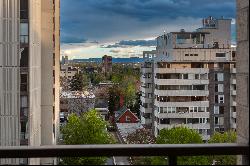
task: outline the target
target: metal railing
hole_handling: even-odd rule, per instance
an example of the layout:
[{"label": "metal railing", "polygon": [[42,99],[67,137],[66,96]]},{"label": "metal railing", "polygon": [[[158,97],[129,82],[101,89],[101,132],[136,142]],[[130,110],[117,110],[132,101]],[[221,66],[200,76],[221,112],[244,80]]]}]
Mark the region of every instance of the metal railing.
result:
[{"label": "metal railing", "polygon": [[27,146],[22,146],[0,147],[0,158],[32,158],[55,157],[81,157],[110,156],[168,156],[168,165],[177,165],[177,156],[188,156],[211,155],[249,155],[249,145],[232,144],[224,143],[222,144],[129,144],[95,145],[68,145],[46,146],[33,147]]}]

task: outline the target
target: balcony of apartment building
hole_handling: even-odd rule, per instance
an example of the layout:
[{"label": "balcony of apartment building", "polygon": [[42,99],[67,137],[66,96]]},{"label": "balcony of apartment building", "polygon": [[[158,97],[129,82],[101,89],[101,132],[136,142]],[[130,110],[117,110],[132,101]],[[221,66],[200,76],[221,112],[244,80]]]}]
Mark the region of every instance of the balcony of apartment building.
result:
[{"label": "balcony of apartment building", "polygon": [[209,130],[210,128],[209,118],[199,117],[201,118],[157,118],[155,122],[156,127],[160,130],[166,128],[170,129],[170,128],[183,126],[188,128],[195,129],[205,129]]},{"label": "balcony of apartment building", "polygon": [[148,96],[147,94],[147,97],[145,93],[142,93],[142,97],[141,95],[140,100],[142,103],[153,103],[153,98]]},{"label": "balcony of apartment building", "polygon": [[142,113],[141,116],[141,123],[144,125],[148,125],[152,124],[152,113]]},{"label": "balcony of apartment building", "polygon": [[208,74],[195,74],[191,73],[187,74],[181,73],[163,73],[165,74],[156,73],[155,76],[155,84],[162,85],[200,85],[198,84],[204,85],[209,85]]},{"label": "balcony of apartment building", "polygon": [[148,113],[152,113],[153,109],[153,104],[151,103],[142,103],[142,105],[140,105],[140,112],[145,113],[143,114]]},{"label": "balcony of apartment building", "polygon": [[236,84],[236,78],[232,77],[230,80],[230,84]]},{"label": "balcony of apartment building", "polygon": [[183,30],[182,28],[180,32],[173,32],[173,35],[175,39],[174,43],[174,47],[175,49],[182,48],[203,48],[207,47],[204,42],[205,40],[205,36],[209,33],[203,32],[185,32],[184,28]]},{"label": "balcony of apartment building", "polygon": [[235,69],[234,67],[230,69],[230,73],[235,74],[236,74],[237,70],[236,72],[236,67]]},{"label": "balcony of apartment building", "polygon": [[153,93],[152,85],[154,84],[148,83],[146,85],[144,84],[140,87],[140,91],[143,93],[147,94],[148,93]]},{"label": "balcony of apartment building", "polygon": [[207,107],[188,107],[182,106],[184,107],[158,107],[158,111],[155,115],[156,117],[161,118],[198,118],[200,117],[209,118],[210,113],[208,111]]},{"label": "balcony of apartment building", "polygon": [[208,86],[209,85],[156,85],[155,91],[155,95],[160,96],[207,96],[209,95]]},{"label": "balcony of apartment building", "polygon": [[153,67],[152,63],[148,62],[144,62],[141,66],[141,72],[144,73],[152,73],[152,65]]},{"label": "balcony of apartment building", "polygon": [[196,74],[202,74],[209,73],[209,69],[207,68],[157,68],[156,66],[155,71],[155,73],[180,73],[187,74],[191,73]]},{"label": "balcony of apartment building", "polygon": [[146,83],[151,83],[152,84],[153,83],[152,74],[153,73],[146,73],[142,74],[142,76],[140,77],[140,81],[143,83],[148,84]]},{"label": "balcony of apartment building", "polygon": [[202,107],[209,107],[209,103],[208,98],[207,96],[156,96],[155,103],[156,106],[159,107],[184,107],[182,106],[189,107],[195,107],[193,106]]}]

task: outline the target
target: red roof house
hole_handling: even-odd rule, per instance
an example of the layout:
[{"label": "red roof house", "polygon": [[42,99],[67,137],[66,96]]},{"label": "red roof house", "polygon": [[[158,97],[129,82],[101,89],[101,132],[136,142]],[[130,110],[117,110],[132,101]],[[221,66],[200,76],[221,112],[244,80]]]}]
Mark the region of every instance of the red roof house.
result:
[{"label": "red roof house", "polygon": [[139,121],[139,119],[135,114],[125,107],[122,107],[121,109],[115,112],[115,119],[117,123],[138,123]]}]

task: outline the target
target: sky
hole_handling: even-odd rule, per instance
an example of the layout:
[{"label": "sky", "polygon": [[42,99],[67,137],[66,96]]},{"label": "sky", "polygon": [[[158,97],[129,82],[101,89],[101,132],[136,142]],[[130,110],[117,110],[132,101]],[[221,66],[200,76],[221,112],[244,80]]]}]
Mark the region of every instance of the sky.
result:
[{"label": "sky", "polygon": [[156,46],[155,38],[163,34],[163,32],[179,31],[180,29],[184,29],[187,31],[193,31],[202,26],[202,19],[211,16],[217,18],[223,17],[232,19],[232,42],[235,43],[235,26],[236,4],[235,0],[61,0],[61,55],[68,55],[70,59],[91,58],[99,58],[106,54],[115,57],[138,57],[142,56],[142,51],[154,50]]}]

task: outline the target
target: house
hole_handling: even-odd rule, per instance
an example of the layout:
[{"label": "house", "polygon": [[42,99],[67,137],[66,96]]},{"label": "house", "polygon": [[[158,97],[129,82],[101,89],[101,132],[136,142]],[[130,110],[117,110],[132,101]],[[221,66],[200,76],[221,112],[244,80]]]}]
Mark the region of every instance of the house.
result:
[{"label": "house", "polygon": [[136,115],[128,109],[126,107],[122,107],[121,109],[116,112],[115,113],[115,121],[118,123],[136,123],[140,121]]}]

